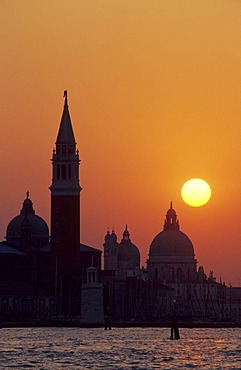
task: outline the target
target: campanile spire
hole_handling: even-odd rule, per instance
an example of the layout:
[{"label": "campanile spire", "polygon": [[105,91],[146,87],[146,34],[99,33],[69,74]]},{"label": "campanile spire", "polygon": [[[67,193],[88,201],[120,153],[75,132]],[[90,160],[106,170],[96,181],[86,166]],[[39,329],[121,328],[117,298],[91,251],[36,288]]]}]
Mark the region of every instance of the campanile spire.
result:
[{"label": "campanile spire", "polygon": [[70,116],[68,105],[68,99],[67,90],[65,90],[64,93],[64,99],[65,97],[64,103],[64,107],[60,124],[59,131],[57,136],[56,145],[72,145],[75,150],[76,144],[76,143],[73,129]]},{"label": "campanile spire", "polygon": [[53,151],[52,161],[53,167],[53,174],[52,183],[50,189],[52,195],[78,195],[81,190],[79,183],[79,163],[80,163],[78,150],[76,150],[76,143],[73,129],[68,106],[67,101],[67,90],[65,90],[64,95],[65,100],[64,107],[57,137],[55,145],[57,145]]},{"label": "campanile spire", "polygon": [[79,153],[76,149],[76,143],[73,129],[69,112],[67,90],[64,93],[64,106],[54,150],[52,157],[52,183],[50,187],[51,195],[51,250],[53,265],[58,259],[58,270],[69,276],[75,275],[78,270],[79,266],[80,232],[80,196],[81,188],[79,182]]}]

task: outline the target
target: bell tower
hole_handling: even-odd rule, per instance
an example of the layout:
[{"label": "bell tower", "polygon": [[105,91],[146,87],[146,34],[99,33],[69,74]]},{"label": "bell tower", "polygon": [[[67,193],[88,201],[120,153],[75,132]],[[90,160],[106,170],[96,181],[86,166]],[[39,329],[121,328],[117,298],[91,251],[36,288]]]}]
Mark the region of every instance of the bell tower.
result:
[{"label": "bell tower", "polygon": [[52,156],[52,183],[50,187],[51,195],[51,248],[52,266],[57,270],[56,273],[66,275],[71,278],[77,275],[79,270],[80,238],[80,193],[82,189],[79,184],[79,153],[76,149],[76,144],[68,106],[68,101],[67,90],[64,93],[64,108],[56,141]]},{"label": "bell tower", "polygon": [[106,270],[110,270],[117,271],[118,269],[118,246],[117,237],[114,230],[113,228],[111,235],[108,229],[107,233],[105,237],[105,241],[103,245],[104,247],[104,269]]}]

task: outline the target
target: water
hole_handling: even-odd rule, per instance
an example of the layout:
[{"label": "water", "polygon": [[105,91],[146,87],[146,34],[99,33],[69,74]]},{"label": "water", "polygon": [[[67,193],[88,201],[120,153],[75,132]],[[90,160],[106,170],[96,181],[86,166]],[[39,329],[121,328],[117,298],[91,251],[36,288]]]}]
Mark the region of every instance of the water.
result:
[{"label": "water", "polygon": [[241,369],[241,329],[180,329],[181,340],[170,340],[170,329],[164,328],[114,328],[110,331],[106,331],[102,328],[91,329],[75,328],[11,328],[0,330],[0,369],[24,369],[28,368],[39,369],[147,369]]}]

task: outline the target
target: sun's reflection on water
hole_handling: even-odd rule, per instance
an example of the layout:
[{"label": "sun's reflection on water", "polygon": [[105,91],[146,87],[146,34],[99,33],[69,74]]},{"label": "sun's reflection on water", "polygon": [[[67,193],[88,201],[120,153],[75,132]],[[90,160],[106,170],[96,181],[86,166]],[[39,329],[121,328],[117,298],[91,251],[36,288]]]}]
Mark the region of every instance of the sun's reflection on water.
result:
[{"label": "sun's reflection on water", "polygon": [[23,329],[0,329],[1,369],[14,368],[22,369],[28,367],[47,369],[61,369],[65,368],[78,369],[104,369],[183,369],[187,368],[210,369],[241,369],[241,341],[239,329],[181,329],[181,339],[177,341],[170,340],[170,330],[161,328],[114,328],[110,331],[105,331],[101,328],[97,329],[63,328],[27,328]]}]

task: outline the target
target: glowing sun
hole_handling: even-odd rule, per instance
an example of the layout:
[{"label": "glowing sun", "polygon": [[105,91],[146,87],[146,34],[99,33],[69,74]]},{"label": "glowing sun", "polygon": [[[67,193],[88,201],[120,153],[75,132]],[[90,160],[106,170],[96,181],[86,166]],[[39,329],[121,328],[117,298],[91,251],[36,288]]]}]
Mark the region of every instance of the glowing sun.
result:
[{"label": "glowing sun", "polygon": [[211,196],[211,189],[208,183],[205,181],[201,179],[197,178],[193,178],[188,181],[182,186],[181,193],[182,198],[185,203],[191,206],[195,207],[199,207],[207,203],[209,200]]}]

